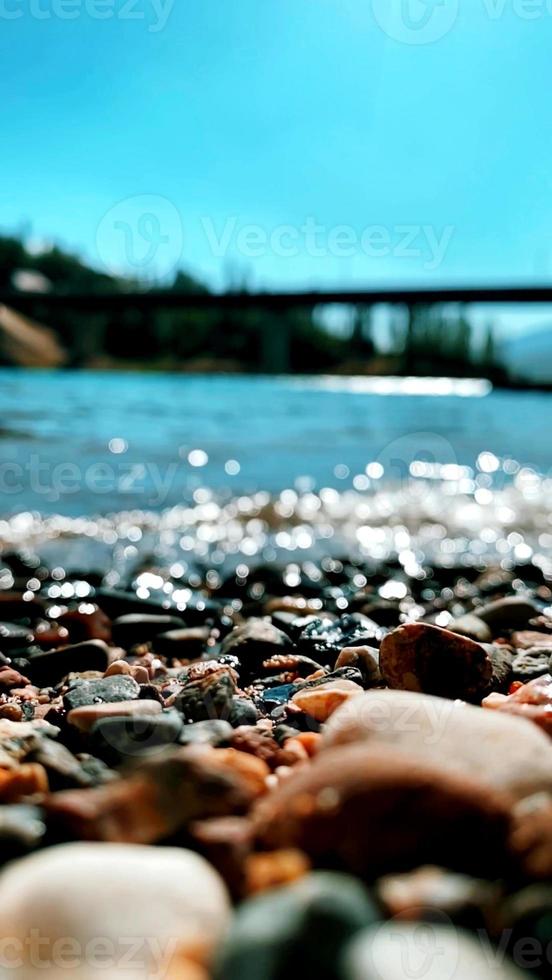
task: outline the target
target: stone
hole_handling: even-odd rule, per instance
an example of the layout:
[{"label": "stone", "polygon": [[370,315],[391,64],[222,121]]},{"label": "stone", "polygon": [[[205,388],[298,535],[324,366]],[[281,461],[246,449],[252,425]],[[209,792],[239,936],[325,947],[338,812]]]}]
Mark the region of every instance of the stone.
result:
[{"label": "stone", "polygon": [[[56,962],[60,975],[83,976],[96,975],[100,956],[105,957],[106,946],[113,956],[109,976],[167,976],[173,960],[189,952],[200,962],[210,956],[225,932],[230,918],[229,900],[224,884],[213,868],[197,854],[180,848],[162,848],[104,843],[74,843],[53,847],[12,864],[0,877],[0,933],[12,939],[13,944],[5,955],[16,952],[18,942],[25,959],[22,975],[27,979],[44,973],[44,962]],[[40,959],[28,938],[34,934],[40,937]],[[129,941],[133,937],[135,957],[129,960]],[[58,937],[70,937],[71,943],[61,944]],[[102,954],[97,945],[103,939]]]},{"label": "stone", "polygon": [[236,688],[234,678],[227,668],[222,668],[214,673],[206,674],[202,679],[186,684],[174,702],[174,706],[182,715],[186,722],[195,722],[218,718],[225,720],[229,719],[233,704],[233,700]]},{"label": "stone", "polygon": [[231,705],[230,712],[227,719],[233,728],[237,728],[243,725],[254,725],[258,719],[258,713],[256,708],[252,701],[246,698],[234,697]]},{"label": "stone", "polygon": [[500,692],[507,692],[513,679],[513,665],[514,655],[511,647],[497,643],[495,644],[482,644],[488,655],[491,661],[492,669],[492,676],[490,684],[493,690]]},{"label": "stone", "polygon": [[112,624],[112,636],[114,644],[128,650],[138,645],[148,643],[158,636],[169,631],[183,628],[187,625],[181,618],[169,615],[138,613],[131,613],[117,617]]},{"label": "stone", "polygon": [[293,651],[293,645],[288,635],[272,624],[269,620],[260,618],[250,618],[245,624],[235,627],[224,639],[221,646],[222,655],[231,654],[237,656],[240,662],[241,668],[240,674],[246,678],[256,677],[260,673],[263,662],[277,655]]},{"label": "stone", "polygon": [[[184,727],[182,719],[176,711],[161,713],[158,709],[155,713],[137,712],[124,715],[110,715],[97,718],[90,730],[92,739],[98,753],[115,765],[146,753],[158,752],[171,745],[182,744],[182,736]],[[130,702],[133,707],[144,702]],[[82,712],[89,709],[76,709]]]},{"label": "stone", "polygon": [[479,707],[416,693],[387,690],[375,690],[363,694],[349,702],[332,716],[323,733],[322,744],[325,749],[365,740],[376,752],[381,748],[393,748],[409,756],[446,765],[452,773],[463,774],[485,781],[492,789],[506,792],[519,799],[541,792],[552,792],[552,747],[545,735],[522,719],[500,713],[483,711]]},{"label": "stone", "polygon": [[178,739],[181,745],[209,745],[216,747],[230,744],[233,738],[234,730],[231,724],[227,721],[219,719],[206,720],[184,725],[181,718],[180,720],[181,727]]},{"label": "stone", "polygon": [[474,613],[466,613],[464,615],[452,620],[448,627],[450,631],[473,639],[481,643],[490,643],[492,639],[492,631],[487,623]]},{"label": "stone", "polygon": [[46,828],[43,811],[39,806],[24,804],[0,805],[0,865],[1,865],[33,850],[43,843],[46,832]]},{"label": "stone", "polygon": [[514,680],[518,680],[526,683],[538,677],[551,672],[552,668],[552,651],[538,647],[532,647],[517,653],[512,663],[512,675]]},{"label": "stone", "polygon": [[10,770],[0,770],[0,804],[15,803],[37,794],[41,795],[49,791],[48,778],[46,772],[42,766],[36,763],[22,765],[16,769]]},{"label": "stone", "polygon": [[153,646],[156,653],[170,660],[193,660],[201,656],[205,650],[211,633],[210,626],[198,626],[191,628],[183,628],[166,631],[153,638]]},{"label": "stone", "polygon": [[552,675],[545,674],[524,685],[508,697],[491,696],[483,701],[483,707],[519,716],[534,723],[552,738]]},{"label": "stone", "polygon": [[244,814],[258,795],[259,773],[254,773],[253,779],[236,765],[231,765],[225,750],[201,746],[187,746],[140,758],[124,777],[95,788],[54,793],[47,797],[44,804],[49,825],[56,834],[69,835],[78,839],[148,844],[172,838],[178,832],[185,832],[194,821],[215,817]]},{"label": "stone", "polygon": [[79,680],[66,692],[63,698],[64,707],[68,712],[81,707],[103,703],[110,703],[131,701],[138,698],[140,694],[140,687],[133,678],[123,675],[118,675],[96,680]]},{"label": "stone", "polygon": [[51,738],[44,738],[32,753],[32,759],[43,767],[48,776],[49,787],[52,791],[100,785],[114,778],[115,774],[99,760],[92,757],[82,755],[78,758],[62,743]]},{"label": "stone", "polygon": [[256,804],[251,815],[254,838],[261,848],[298,848],[305,851],[315,866],[345,870],[371,881],[385,874],[410,870],[424,864],[435,865],[484,878],[495,878],[501,874],[508,858],[512,798],[489,788],[488,782],[449,772],[446,759],[441,764],[417,758],[388,747],[353,744],[323,751],[307,766],[295,767],[288,777]]},{"label": "stone", "polygon": [[342,650],[346,647],[371,645],[374,640],[379,642],[383,634],[384,630],[366,617],[359,614],[346,614],[335,621],[325,618],[319,618],[308,623],[301,633],[297,641],[299,650],[323,666],[334,667],[337,659]]},{"label": "stone", "polygon": [[425,980],[513,980],[529,980],[530,974],[521,971],[501,953],[493,956],[490,941],[486,945],[478,938],[446,924],[446,916],[442,921],[422,923],[391,922],[370,928],[355,937],[344,952],[342,980],[401,980],[405,977],[421,977]]},{"label": "stone", "polygon": [[103,640],[89,640],[77,644],[64,646],[32,655],[29,660],[29,672],[32,683],[41,688],[57,686],[70,672],[105,671],[109,662],[109,649]]},{"label": "stone", "polygon": [[64,613],[59,617],[58,622],[68,630],[69,638],[71,643],[77,643],[95,639],[110,643],[112,638],[111,633],[111,621],[97,605],[87,602],[79,605],[76,609],[72,609]]},{"label": "stone", "polygon": [[0,692],[2,689],[9,690],[15,688],[22,688],[30,683],[29,679],[21,674],[16,670],[7,666],[0,666]]},{"label": "stone", "polygon": [[540,648],[550,656],[552,657],[552,634],[533,630],[515,631],[511,636],[511,644],[518,650],[525,650],[535,648]]},{"label": "stone", "polygon": [[378,919],[378,913],[367,891],[359,881],[347,875],[329,872],[314,872],[296,882],[250,899],[239,906],[229,932],[215,961],[214,980],[285,980],[293,976],[321,980],[334,980],[339,973],[339,962],[345,943],[361,930]]},{"label": "stone", "polygon": [[162,712],[162,706],[159,702],[151,700],[135,700],[126,702],[103,703],[78,707],[68,712],[67,719],[68,723],[83,732],[89,732],[101,719],[130,718],[134,719],[136,729],[142,723],[147,733],[149,730],[148,721],[142,721]]},{"label": "stone", "polygon": [[299,690],[292,698],[293,703],[309,716],[320,722],[325,722],[340,707],[352,697],[362,692],[362,688],[357,684],[348,680],[334,680],[310,689]]},{"label": "stone", "polygon": [[474,610],[475,615],[489,626],[495,636],[506,630],[517,629],[523,629],[531,619],[539,615],[541,609],[529,599],[517,596],[509,596],[478,607]]},{"label": "stone", "polygon": [[362,676],[364,687],[372,687],[381,685],[383,681],[380,670],[379,661],[379,649],[369,646],[358,646],[354,647],[346,647],[342,649],[337,659],[335,666],[335,670],[347,667],[353,667],[358,669]]},{"label": "stone", "polygon": [[117,660],[110,664],[108,668],[105,672],[105,677],[120,675],[124,675],[132,677],[140,685],[148,685],[150,680],[150,673],[146,667],[141,665],[133,665],[124,660]]},{"label": "stone", "polygon": [[388,687],[425,693],[453,699],[460,698],[470,701],[479,700],[489,688],[492,677],[492,659],[481,645],[470,639],[429,624],[416,622],[403,625],[387,635],[382,641],[380,651],[380,669]]}]

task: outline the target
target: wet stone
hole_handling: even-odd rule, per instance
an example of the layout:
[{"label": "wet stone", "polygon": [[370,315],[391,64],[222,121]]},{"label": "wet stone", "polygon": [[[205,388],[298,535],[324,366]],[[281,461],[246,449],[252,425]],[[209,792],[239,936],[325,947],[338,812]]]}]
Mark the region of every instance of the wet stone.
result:
[{"label": "wet stone", "polygon": [[228,720],[233,728],[245,725],[254,725],[258,719],[258,714],[254,704],[248,699],[244,698],[234,697],[232,703]]},{"label": "wet stone", "polygon": [[41,688],[56,686],[64,677],[73,672],[80,673],[91,670],[105,672],[109,662],[109,650],[105,642],[101,640],[90,640],[84,642],[34,654],[29,658],[29,672],[32,683]]},{"label": "wet stone", "polygon": [[436,763],[414,758],[397,750],[381,746],[376,754],[371,746],[358,744],[339,747],[317,755],[308,767],[298,767],[272,792],[259,801],[253,812],[253,825],[256,839],[260,847],[277,848],[296,847],[305,851],[317,865],[347,870],[371,881],[383,874],[409,870],[424,864],[436,865],[485,878],[498,877],[507,857],[511,799],[491,790],[486,782],[448,772],[446,760]]},{"label": "wet stone", "polygon": [[550,673],[552,670],[552,657],[549,651],[536,647],[538,648],[530,648],[518,654],[514,659],[512,665],[513,679],[526,683],[537,677]]},{"label": "wet stone", "polygon": [[333,667],[342,649],[349,647],[369,645],[375,641],[379,641],[383,634],[381,627],[364,617],[357,614],[348,614],[335,621],[324,618],[313,621],[307,625],[300,635],[298,641],[298,648],[300,652],[305,654],[323,666]]},{"label": "wet stone", "polygon": [[140,694],[140,687],[133,678],[123,675],[117,675],[97,680],[77,681],[63,697],[63,703],[66,710],[70,711],[81,707],[104,703],[127,702],[138,698]]},{"label": "wet stone", "polygon": [[161,656],[167,657],[168,660],[192,660],[200,657],[206,647],[211,632],[209,627],[197,626],[199,627],[177,629],[162,633],[154,638],[153,644],[155,652]]},{"label": "wet stone", "polygon": [[177,616],[131,613],[119,617],[112,623],[112,634],[114,644],[128,650],[137,645],[146,643],[165,633],[185,628],[186,623]]},{"label": "wet stone", "polygon": [[114,703],[106,703],[83,706],[70,711],[67,716],[68,723],[83,732],[89,732],[96,723],[103,718],[141,718],[151,716],[161,712],[162,706],[156,701],[134,700],[126,702],[122,701]]},{"label": "wet stone", "polygon": [[298,689],[295,684],[287,684],[265,689],[261,694],[259,700],[259,704],[266,713],[270,713],[275,708],[286,704],[291,699]]},{"label": "wet stone", "polygon": [[314,872],[298,882],[251,899],[240,906],[216,963],[214,973],[215,980],[257,980],[261,977],[272,980],[287,980],[292,976],[332,980],[340,974],[339,965],[345,944],[360,930],[378,920],[378,912],[366,889],[355,879],[346,875],[329,872]]},{"label": "wet stone", "polygon": [[488,625],[495,636],[503,630],[518,629],[523,629],[532,618],[539,615],[540,609],[537,605],[528,599],[521,597],[511,596],[477,607],[475,611],[477,617]]},{"label": "wet stone", "polygon": [[288,635],[265,619],[252,618],[242,625],[236,627],[226,637],[221,646],[222,655],[232,654],[239,658],[241,666],[241,676],[257,677],[264,661],[276,655],[292,651],[293,645]]},{"label": "wet stone", "polygon": [[355,668],[360,672],[364,687],[371,687],[380,685],[383,679],[381,675],[379,663],[379,652],[376,648],[368,646],[358,646],[356,647],[346,647],[340,653],[335,665],[336,669],[345,668]]},{"label": "wet stone", "polygon": [[69,610],[59,617],[59,623],[68,630],[70,642],[77,643],[95,639],[102,640],[108,644],[111,640],[111,621],[99,607],[91,603],[82,604],[76,609]]},{"label": "wet stone", "polygon": [[492,667],[492,677],[490,682],[492,689],[499,692],[506,693],[513,678],[513,668],[514,654],[511,648],[507,646],[499,644],[482,644],[488,655],[491,661]]},{"label": "wet stone", "polygon": [[214,747],[222,746],[230,744],[233,734],[234,729],[230,723],[221,719],[214,719],[183,725],[180,719],[181,726],[179,736],[179,741],[181,745],[210,745]]},{"label": "wet stone", "polygon": [[216,673],[208,675],[201,680],[187,684],[175,700],[175,707],[183,715],[185,722],[195,722],[218,718],[228,720],[231,713],[235,691],[235,683],[233,677],[225,670],[221,670]]},{"label": "wet stone", "polygon": [[478,616],[472,613],[468,613],[464,615],[452,620],[449,625],[450,631],[462,635],[467,636],[481,643],[489,643],[492,639],[492,632],[488,624]]},{"label": "wet stone", "polygon": [[51,791],[56,791],[66,789],[99,785],[115,776],[101,761],[88,756],[85,761],[75,756],[65,745],[52,739],[43,739],[37,750],[33,752],[31,758],[43,766],[47,773]]},{"label": "wet stone", "polygon": [[181,716],[175,711],[155,715],[149,714],[134,716],[101,718],[94,723],[90,732],[92,741],[97,747],[99,754],[116,762],[146,752],[156,751],[182,741],[184,725]]},{"label": "wet stone", "polygon": [[480,699],[489,688],[492,677],[492,661],[486,650],[479,644],[468,638],[426,623],[412,623],[400,627],[386,636],[382,642],[380,652],[380,669],[388,686],[396,689],[422,692],[452,699],[460,698],[469,701]]}]

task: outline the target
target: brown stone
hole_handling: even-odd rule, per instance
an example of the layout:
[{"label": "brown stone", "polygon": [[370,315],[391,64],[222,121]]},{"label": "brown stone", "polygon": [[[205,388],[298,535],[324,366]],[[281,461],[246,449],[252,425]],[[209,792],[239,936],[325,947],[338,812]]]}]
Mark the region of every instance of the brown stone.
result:
[{"label": "brown stone", "polygon": [[468,638],[426,623],[412,623],[401,626],[382,639],[380,651],[380,668],[388,687],[430,694],[453,699],[460,698],[470,701],[479,700],[489,688],[492,678],[492,664],[490,656],[480,644]]},{"label": "brown stone", "polygon": [[494,877],[503,872],[510,824],[511,798],[490,790],[488,784],[468,777],[450,774],[445,767],[414,759],[391,749],[361,745],[351,745],[320,754],[309,766],[296,768],[289,777],[257,804],[251,816],[258,844],[269,849],[298,848],[306,852],[316,866],[344,868],[371,880],[385,873],[410,869],[425,864],[433,864],[484,877]]},{"label": "brown stone", "polygon": [[[421,760],[446,765],[449,771],[481,779],[494,789],[505,791],[517,798],[522,798],[538,792],[552,792],[552,745],[545,735],[530,723],[502,712],[488,711],[464,703],[411,692],[387,690],[374,690],[362,694],[335,713],[325,728],[322,738],[323,749],[363,741],[372,746],[374,752],[390,747]],[[507,700],[504,696],[495,694],[500,704]]]},{"label": "brown stone", "polygon": [[45,803],[51,821],[64,832],[85,840],[110,841],[134,843],[152,843],[167,838],[188,827],[192,822],[214,817],[244,813],[258,794],[257,787],[234,766],[229,766],[228,757],[218,755],[218,750],[202,746],[176,749],[143,762],[122,779],[88,790],[71,790],[50,795]]}]

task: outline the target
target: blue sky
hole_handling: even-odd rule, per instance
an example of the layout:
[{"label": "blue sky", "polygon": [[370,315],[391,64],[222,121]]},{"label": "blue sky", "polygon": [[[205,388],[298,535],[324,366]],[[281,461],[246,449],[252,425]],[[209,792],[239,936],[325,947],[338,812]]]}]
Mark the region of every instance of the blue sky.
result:
[{"label": "blue sky", "polygon": [[401,18],[401,0],[345,0],[143,0],[0,0],[0,69],[2,73],[0,223],[2,230],[23,229],[36,245],[53,240],[73,248],[98,265],[167,278],[179,263],[218,287],[243,274],[257,287],[339,286],[348,284],[543,281],[552,277],[550,54],[552,47],[552,2],[543,0],[446,0],[432,12],[421,0],[408,0],[415,29]]}]

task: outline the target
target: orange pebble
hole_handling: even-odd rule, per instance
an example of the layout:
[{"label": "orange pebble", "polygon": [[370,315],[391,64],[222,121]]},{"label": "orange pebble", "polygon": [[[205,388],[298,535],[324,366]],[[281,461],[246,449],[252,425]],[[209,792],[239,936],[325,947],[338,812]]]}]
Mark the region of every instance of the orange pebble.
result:
[{"label": "orange pebble", "polygon": [[213,759],[225,767],[239,774],[248,784],[251,790],[260,795],[266,792],[267,786],[266,780],[270,773],[270,769],[264,761],[245,752],[233,748],[213,749]]},{"label": "orange pebble", "polygon": [[47,774],[44,768],[38,764],[26,764],[14,770],[0,770],[0,803],[13,803],[25,797],[48,792],[49,787]]},{"label": "orange pebble", "polygon": [[515,681],[510,685],[508,693],[511,695],[515,693],[519,690],[524,686],[523,682],[519,681]]},{"label": "orange pebble", "polygon": [[285,749],[295,748],[297,746],[301,746],[309,757],[316,755],[319,750],[322,736],[318,733],[312,732],[302,732],[296,736],[285,741]]},{"label": "orange pebble", "polygon": [[251,854],[246,861],[246,882],[245,889],[247,895],[255,894],[293,882],[305,876],[310,870],[311,866],[307,856],[301,851],[292,848],[265,853]]}]

